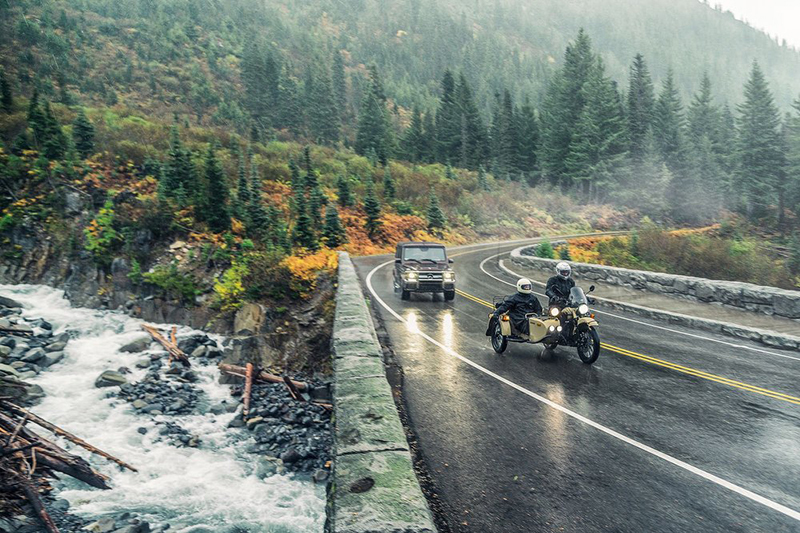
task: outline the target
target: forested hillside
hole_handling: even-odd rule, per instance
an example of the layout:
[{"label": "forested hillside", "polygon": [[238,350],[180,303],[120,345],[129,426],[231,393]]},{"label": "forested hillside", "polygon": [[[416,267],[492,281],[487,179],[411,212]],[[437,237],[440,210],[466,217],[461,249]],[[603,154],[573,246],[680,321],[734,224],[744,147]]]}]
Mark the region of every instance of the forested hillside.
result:
[{"label": "forested hillside", "polygon": [[[222,2],[143,0],[122,3],[92,0],[65,3],[43,0],[2,5],[2,90],[0,175],[4,188],[0,229],[9,234],[7,256],[14,257],[25,233],[36,229],[59,238],[70,252],[88,254],[104,269],[119,252],[149,264],[148,253],[135,250],[136,235],[144,231],[158,240],[192,238],[206,251],[183,259],[185,272],[209,262],[226,269],[219,291],[241,297],[248,274],[273,272],[287,258],[345,246],[361,254],[384,250],[399,239],[436,237],[459,243],[471,239],[620,225],[645,214],[662,223],[694,225],[737,214],[765,234],[777,234],[785,244],[797,230],[800,193],[800,100],[786,116],[799,55],[725,15],[692,0],[676,2],[585,2],[579,11],[548,0],[470,4],[409,2]],[[70,191],[88,195],[89,226],[76,228],[64,221]],[[180,286],[178,265],[150,279]],[[779,265],[800,271],[800,260]]]}]

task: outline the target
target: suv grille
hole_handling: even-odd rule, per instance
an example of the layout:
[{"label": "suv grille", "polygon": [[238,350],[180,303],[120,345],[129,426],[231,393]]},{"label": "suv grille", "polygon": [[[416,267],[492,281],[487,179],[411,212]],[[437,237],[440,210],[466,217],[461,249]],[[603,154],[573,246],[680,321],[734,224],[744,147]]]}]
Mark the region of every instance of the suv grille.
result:
[{"label": "suv grille", "polygon": [[424,282],[443,281],[443,274],[440,272],[421,272],[417,275],[420,282]]}]

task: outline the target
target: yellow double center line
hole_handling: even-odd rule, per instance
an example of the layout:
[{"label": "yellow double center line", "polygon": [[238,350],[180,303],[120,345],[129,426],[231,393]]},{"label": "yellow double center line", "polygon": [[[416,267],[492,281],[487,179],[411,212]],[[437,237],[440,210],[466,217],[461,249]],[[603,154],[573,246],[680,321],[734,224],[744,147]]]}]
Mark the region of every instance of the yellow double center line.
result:
[{"label": "yellow double center line", "polygon": [[[645,362],[704,379],[775,399],[785,401],[793,404],[800,405],[800,398],[735,380],[727,378],[646,355],[605,343],[601,343],[602,348],[609,351]],[[486,307],[494,308],[494,305],[487,301],[458,289],[455,291],[461,296]]]}]

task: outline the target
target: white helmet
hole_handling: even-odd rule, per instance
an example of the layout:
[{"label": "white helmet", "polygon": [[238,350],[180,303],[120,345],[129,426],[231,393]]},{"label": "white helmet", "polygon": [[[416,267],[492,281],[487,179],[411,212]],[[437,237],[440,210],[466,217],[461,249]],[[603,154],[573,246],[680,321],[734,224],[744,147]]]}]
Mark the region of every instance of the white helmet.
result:
[{"label": "white helmet", "polygon": [[520,278],[517,283],[516,288],[517,286],[517,292],[521,294],[532,294],[532,282],[527,278]]},{"label": "white helmet", "polygon": [[566,262],[562,261],[556,265],[556,272],[558,276],[565,280],[569,278],[571,274],[571,269],[570,265]]}]

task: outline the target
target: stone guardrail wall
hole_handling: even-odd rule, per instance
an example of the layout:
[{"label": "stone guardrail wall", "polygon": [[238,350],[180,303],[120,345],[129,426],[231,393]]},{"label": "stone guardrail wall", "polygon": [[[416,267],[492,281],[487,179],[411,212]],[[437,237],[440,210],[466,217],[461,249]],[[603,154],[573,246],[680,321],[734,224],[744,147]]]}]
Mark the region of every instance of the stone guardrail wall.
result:
[{"label": "stone guardrail wall", "polygon": [[[709,303],[716,302],[734,308],[800,320],[800,291],[786,290],[747,283],[717,280],[605,266],[593,264],[570,262],[576,273],[583,279],[630,287],[641,290]],[[524,258],[525,265],[549,272],[553,272],[558,261],[525,255],[525,247],[513,251],[511,256],[512,262],[518,263]]]},{"label": "stone guardrail wall", "polygon": [[375,532],[432,533],[436,531],[430,511],[415,474],[408,444],[385,373],[382,350],[353,265],[347,253],[339,254],[338,285],[332,343],[335,378],[333,396],[335,421],[334,430],[335,452],[332,483],[329,490],[327,530],[332,533],[362,533]]},{"label": "stone guardrail wall", "polygon": [[[721,302],[729,306],[752,311],[777,314],[789,318],[798,318],[800,307],[800,294],[790,291],[738,282],[729,282],[651,272],[631,270],[592,264],[570,262],[578,276],[585,279],[601,281],[703,302]],[[771,347],[799,350],[800,346],[800,337],[681,314],[643,307],[638,305],[598,297],[597,301],[603,305],[649,318],[661,320],[671,324],[689,327],[755,341]],[[511,261],[515,264],[552,273],[558,261],[521,254],[527,247],[522,247],[511,251]]]}]

